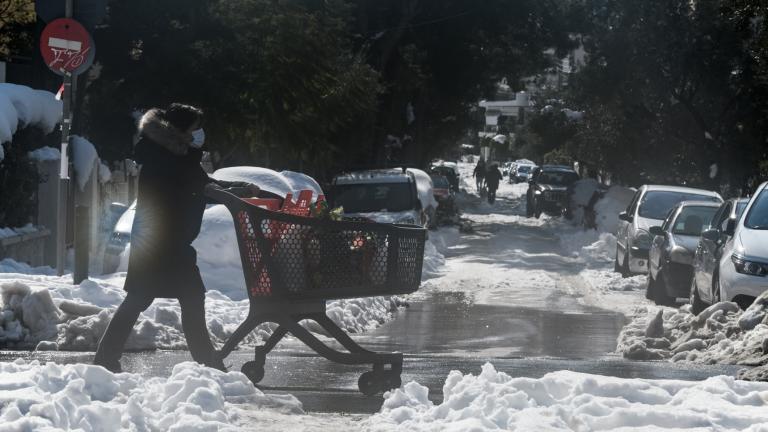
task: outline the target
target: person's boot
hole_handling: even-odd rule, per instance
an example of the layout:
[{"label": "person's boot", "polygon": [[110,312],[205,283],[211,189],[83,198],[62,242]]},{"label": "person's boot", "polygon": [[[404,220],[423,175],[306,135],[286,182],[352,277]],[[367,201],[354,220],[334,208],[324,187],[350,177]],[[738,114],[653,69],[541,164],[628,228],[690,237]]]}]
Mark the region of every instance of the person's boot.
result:
[{"label": "person's boot", "polygon": [[94,360],[93,364],[97,366],[103,367],[113,373],[122,373],[123,371],[119,360],[110,361],[100,360]]}]

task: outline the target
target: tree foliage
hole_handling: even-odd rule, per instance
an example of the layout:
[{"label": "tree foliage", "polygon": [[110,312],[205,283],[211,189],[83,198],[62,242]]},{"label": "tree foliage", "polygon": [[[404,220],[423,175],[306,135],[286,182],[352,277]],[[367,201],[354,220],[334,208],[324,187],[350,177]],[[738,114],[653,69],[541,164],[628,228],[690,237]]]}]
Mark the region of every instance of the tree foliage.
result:
[{"label": "tree foliage", "polygon": [[33,0],[2,0],[0,3],[0,60],[6,60],[10,58],[11,54],[18,50],[22,47],[30,45],[33,38],[29,31],[29,26],[35,22],[35,12]]}]

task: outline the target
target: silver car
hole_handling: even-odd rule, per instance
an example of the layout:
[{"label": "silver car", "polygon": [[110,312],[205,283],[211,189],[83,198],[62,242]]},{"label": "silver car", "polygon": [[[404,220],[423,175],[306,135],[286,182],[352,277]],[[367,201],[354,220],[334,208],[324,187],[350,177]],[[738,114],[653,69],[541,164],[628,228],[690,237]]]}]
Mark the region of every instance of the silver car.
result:
[{"label": "silver car", "polygon": [[621,212],[617,236],[617,246],[615,258],[615,270],[626,277],[635,274],[645,274],[647,270],[648,253],[653,239],[649,231],[650,227],[660,225],[674,206],[683,201],[693,200],[702,201],[710,201],[719,203],[723,201],[718,193],[706,190],[672,186],[644,185],[636,193],[625,212]]},{"label": "silver car", "polygon": [[675,299],[679,297],[688,297],[691,280],[693,276],[693,258],[703,229],[709,226],[721,204],[710,201],[685,201],[678,204],[672,209],[662,225],[650,227],[649,233],[654,236],[649,252],[646,297],[657,304],[671,306],[675,304]]}]

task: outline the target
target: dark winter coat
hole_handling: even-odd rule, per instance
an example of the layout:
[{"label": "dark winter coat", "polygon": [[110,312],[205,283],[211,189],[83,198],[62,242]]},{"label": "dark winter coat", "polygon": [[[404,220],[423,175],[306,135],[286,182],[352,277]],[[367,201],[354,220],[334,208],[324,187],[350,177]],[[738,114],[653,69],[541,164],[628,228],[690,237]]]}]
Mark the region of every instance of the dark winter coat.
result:
[{"label": "dark winter coat", "polygon": [[485,177],[486,184],[489,190],[495,191],[499,186],[499,184],[503,176],[499,169],[496,166],[489,168],[487,173]]},{"label": "dark winter coat", "polygon": [[196,251],[191,245],[199,233],[206,202],[203,193],[204,185],[213,181],[200,166],[202,150],[190,148],[191,135],[180,131],[164,121],[156,110],[151,110],[142,117],[139,125],[140,139],[135,148],[135,159],[141,166],[139,178],[136,213],[132,230],[129,263],[125,287],[126,291],[139,293],[154,297],[178,298],[187,295],[202,295],[205,291],[196,264]]}]

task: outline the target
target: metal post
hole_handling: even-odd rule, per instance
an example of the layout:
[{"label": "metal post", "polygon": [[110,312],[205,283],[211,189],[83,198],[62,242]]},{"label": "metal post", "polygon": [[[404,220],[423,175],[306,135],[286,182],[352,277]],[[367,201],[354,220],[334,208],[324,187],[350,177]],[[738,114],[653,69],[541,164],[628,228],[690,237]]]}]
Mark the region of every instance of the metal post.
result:
[{"label": "metal post", "polygon": [[90,234],[89,224],[90,220],[90,207],[79,205],[75,207],[75,219],[77,223],[75,226],[75,258],[73,276],[74,284],[78,285],[84,280],[88,278],[89,260]]},{"label": "metal post", "polygon": [[[58,216],[57,225],[57,243],[56,252],[57,272],[59,276],[63,275],[64,271],[66,255],[67,206],[69,183],[69,172],[68,147],[72,120],[71,115],[72,87],[72,75],[65,72],[63,80],[63,110],[61,136],[61,154],[59,180],[57,212]],[[65,17],[71,18],[73,11],[73,0],[65,0]]]}]

